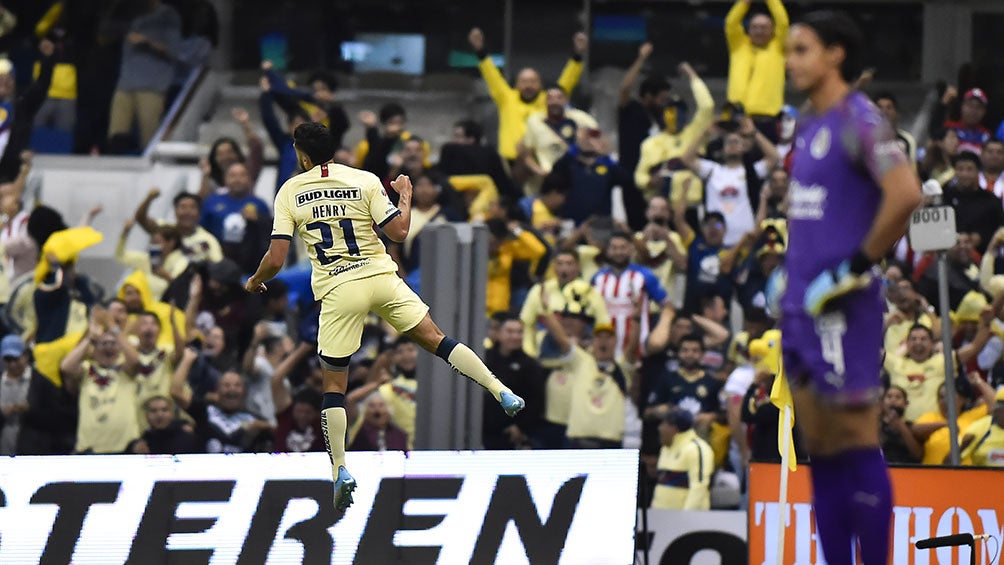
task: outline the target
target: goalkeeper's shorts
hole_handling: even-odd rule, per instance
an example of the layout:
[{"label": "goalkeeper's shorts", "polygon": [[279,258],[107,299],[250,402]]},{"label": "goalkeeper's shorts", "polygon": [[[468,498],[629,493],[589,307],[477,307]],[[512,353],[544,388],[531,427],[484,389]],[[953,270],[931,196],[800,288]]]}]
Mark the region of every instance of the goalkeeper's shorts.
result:
[{"label": "goalkeeper's shorts", "polygon": [[880,351],[883,341],[883,313],[885,304],[876,284],[868,289],[845,296],[840,301],[840,308],[815,318],[803,311],[785,312],[781,319],[782,349],[785,371],[793,388],[807,386],[828,403],[844,406],[859,406],[869,404],[881,398],[882,392]]}]

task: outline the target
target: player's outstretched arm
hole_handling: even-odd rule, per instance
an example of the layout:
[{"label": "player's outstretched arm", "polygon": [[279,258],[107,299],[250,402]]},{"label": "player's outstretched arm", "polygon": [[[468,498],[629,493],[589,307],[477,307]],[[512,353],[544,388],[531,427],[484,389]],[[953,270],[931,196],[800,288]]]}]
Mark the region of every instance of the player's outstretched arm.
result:
[{"label": "player's outstretched arm", "polygon": [[270,280],[276,276],[284,264],[289,250],[290,240],[282,238],[273,238],[268,249],[262,259],[257,271],[248,280],[245,285],[245,289],[249,292],[254,293],[259,293],[264,292],[267,288],[264,282]]},{"label": "player's outstretched arm", "polygon": [[396,217],[382,227],[383,232],[392,240],[398,243],[403,242],[410,231],[411,211],[412,184],[409,177],[405,175],[398,175],[397,178],[390,182],[390,186],[399,194],[400,198],[397,206],[401,213]]}]

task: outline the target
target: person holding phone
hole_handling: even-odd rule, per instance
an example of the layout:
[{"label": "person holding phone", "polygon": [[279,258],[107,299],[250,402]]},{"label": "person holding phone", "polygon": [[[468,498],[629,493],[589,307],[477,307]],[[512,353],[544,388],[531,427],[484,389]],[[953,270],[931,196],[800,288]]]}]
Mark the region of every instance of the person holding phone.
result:
[{"label": "person holding phone", "polygon": [[916,464],[920,462],[923,456],[923,447],[914,436],[912,429],[913,422],[905,418],[905,412],[909,404],[908,394],[905,388],[897,385],[891,385],[886,391],[883,397],[883,410],[881,422],[881,442],[883,455],[888,463],[909,464]]}]

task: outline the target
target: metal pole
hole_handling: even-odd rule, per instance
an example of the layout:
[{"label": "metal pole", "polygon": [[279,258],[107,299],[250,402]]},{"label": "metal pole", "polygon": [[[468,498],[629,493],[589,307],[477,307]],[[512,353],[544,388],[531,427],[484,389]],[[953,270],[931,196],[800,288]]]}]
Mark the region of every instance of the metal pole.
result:
[{"label": "metal pole", "polygon": [[950,437],[950,464],[957,467],[960,463],[960,453],[958,441],[959,430],[957,422],[958,414],[956,400],[955,380],[956,370],[952,346],[952,334],[949,307],[947,255],[945,251],[939,251],[937,264],[938,272],[939,310],[942,322],[942,340],[945,368],[945,396],[947,421]]},{"label": "metal pole", "polygon": [[[582,31],[588,35],[591,39],[592,34],[591,21],[591,0],[583,0],[583,14]],[[587,48],[583,56],[583,71],[587,81],[589,78],[589,68],[590,50]]]},{"label": "metal pole", "polygon": [[512,59],[513,12],[513,4],[514,0],[505,0],[504,9],[504,66],[505,74],[508,80],[512,81],[515,75],[515,71]]}]

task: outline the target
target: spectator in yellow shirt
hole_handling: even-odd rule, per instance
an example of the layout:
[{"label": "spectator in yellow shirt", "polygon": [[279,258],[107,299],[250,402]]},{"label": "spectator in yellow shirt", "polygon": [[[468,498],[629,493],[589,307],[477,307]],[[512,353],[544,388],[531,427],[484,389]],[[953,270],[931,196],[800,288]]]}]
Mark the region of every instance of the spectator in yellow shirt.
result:
[{"label": "spectator in yellow shirt", "polygon": [[[545,97],[539,72],[531,68],[524,68],[518,72],[514,88],[509,86],[500,71],[495,65],[485,49],[483,32],[478,28],[473,28],[469,34],[468,39],[479,60],[479,68],[499,112],[499,126],[498,151],[503,158],[511,162],[517,158],[517,144],[526,131],[526,121],[531,114],[546,111]],[[580,31],[573,38],[573,56],[566,64],[557,83],[566,93],[571,93],[577,84],[582,72],[582,59],[588,46],[588,37]]]},{"label": "spectator in yellow shirt", "polygon": [[490,233],[489,246],[490,257],[488,266],[487,299],[487,312],[489,317],[498,312],[505,312],[510,309],[511,291],[511,275],[514,261],[526,261],[531,262],[541,259],[547,252],[546,245],[531,232],[521,229],[515,221],[508,224],[502,218],[492,218],[486,222]]},{"label": "spectator in yellow shirt", "polygon": [[[672,177],[674,187],[680,184],[684,178],[695,178],[688,172],[683,172],[685,167],[679,159],[690,145],[706,131],[712,122],[714,113],[714,101],[708,88],[688,63],[682,63],[679,68],[681,75],[689,81],[697,108],[692,121],[681,130],[674,120],[668,120],[663,131],[646,139],[641,145],[640,158],[634,173],[635,184],[647,200],[661,191],[665,197],[665,182]],[[699,203],[700,197],[691,199]]]},{"label": "spectator in yellow shirt", "polygon": [[[765,0],[770,14],[758,13],[750,18],[748,34],[743,28],[742,21],[750,9],[751,0],[737,0],[725,19],[725,31],[730,57],[727,93],[727,101],[742,104],[747,114],[753,117],[759,128],[766,122],[773,123],[784,105],[785,65],[785,44],[788,32],[789,18],[781,0]],[[771,133],[763,128],[765,135],[776,140],[777,132]]]},{"label": "spectator in yellow shirt", "polygon": [[543,335],[537,326],[541,318],[553,312],[575,312],[580,313],[594,321],[597,326],[610,325],[610,318],[603,298],[590,283],[582,277],[578,256],[573,250],[563,250],[556,254],[553,261],[555,277],[536,284],[530,290],[520,312],[520,318],[524,325],[524,336],[523,347],[526,352],[536,358],[540,357],[539,345]]},{"label": "spectator in yellow shirt", "polygon": [[[945,385],[941,385],[938,392],[938,411],[925,414],[916,420],[912,429],[918,441],[923,442],[924,454],[922,465],[940,465],[946,462],[950,454],[950,436],[947,424],[947,410]],[[994,389],[975,373],[970,373],[965,376],[977,396],[978,401],[972,409],[963,410],[966,400],[961,394],[956,393],[957,413],[957,429],[961,431],[966,430],[975,422],[989,413],[989,408],[996,403]]]},{"label": "spectator in yellow shirt", "polygon": [[1004,467],[1004,388],[996,393],[993,412],[972,424],[965,432],[960,441],[962,450],[961,456],[963,461],[970,460],[973,466]]},{"label": "spectator in yellow shirt", "polygon": [[709,444],[699,437],[693,429],[693,415],[687,410],[677,409],[670,412],[664,417],[659,426],[659,432],[662,445],[657,464],[657,481],[651,506],[653,508],[692,510],[708,510],[710,506],[710,481],[714,466],[714,457],[712,449]]}]

